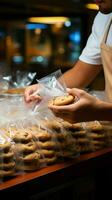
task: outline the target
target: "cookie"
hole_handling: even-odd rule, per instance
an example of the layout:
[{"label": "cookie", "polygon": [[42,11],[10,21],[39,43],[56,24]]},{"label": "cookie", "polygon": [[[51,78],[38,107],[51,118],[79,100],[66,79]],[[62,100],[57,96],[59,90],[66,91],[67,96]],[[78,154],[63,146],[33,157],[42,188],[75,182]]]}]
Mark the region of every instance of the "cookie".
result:
[{"label": "cookie", "polygon": [[49,141],[43,142],[38,141],[37,144],[40,149],[42,149],[51,150],[52,148],[52,150],[57,148],[57,142],[53,141]]},{"label": "cookie", "polygon": [[13,170],[0,170],[0,178],[7,177],[14,175],[15,171]]},{"label": "cookie", "polygon": [[100,132],[104,131],[103,126],[99,123],[92,121],[94,122],[87,122],[86,124],[86,128],[91,132]]},{"label": "cookie", "polygon": [[46,141],[50,140],[52,136],[52,134],[44,131],[39,131],[41,132],[33,133],[33,135],[35,139],[43,142]]},{"label": "cookie", "polygon": [[91,144],[94,145],[101,146],[105,146],[105,141],[100,141],[95,140],[91,141]]},{"label": "cookie", "polygon": [[78,138],[77,141],[79,145],[85,145],[89,144],[89,142],[88,138]]},{"label": "cookie", "polygon": [[43,165],[47,164],[48,165],[54,164],[57,160],[57,157],[55,156],[51,158],[48,158],[40,159],[40,164]]},{"label": "cookie", "polygon": [[34,162],[27,163],[23,163],[23,166],[22,163],[17,163],[16,168],[17,171],[34,171],[40,168],[40,163],[36,161],[32,161]]},{"label": "cookie", "polygon": [[66,150],[62,153],[62,157],[68,158],[72,158],[77,156],[80,152],[80,149],[73,148],[75,149],[71,150]]},{"label": "cookie", "polygon": [[10,170],[14,168],[15,166],[15,161],[11,161],[13,162],[3,163],[5,162],[1,163],[0,164],[0,171],[2,169],[6,170]]},{"label": "cookie", "polygon": [[61,123],[63,128],[68,131],[73,132],[77,131],[82,130],[81,123],[72,124],[68,122],[64,121],[62,122]]},{"label": "cookie", "polygon": [[47,158],[51,158],[55,156],[56,152],[57,151],[52,150],[40,149],[42,150],[38,150],[38,153],[44,157]]},{"label": "cookie", "polygon": [[15,132],[12,136],[12,138],[14,141],[15,142],[28,143],[30,140],[31,142],[32,136],[32,134],[26,130],[19,129],[19,130]]},{"label": "cookie", "polygon": [[24,155],[20,155],[17,157],[17,161],[18,161],[26,163],[36,161],[38,162],[39,158],[39,154],[35,152],[30,154]]},{"label": "cookie", "polygon": [[67,94],[69,95],[58,96],[53,98],[49,103],[49,105],[62,106],[66,105],[71,104],[75,101],[75,97],[71,95]]},{"label": "cookie", "polygon": [[61,123],[55,120],[51,120],[51,121],[48,120],[43,122],[43,126],[46,127],[47,130],[52,130],[54,132],[60,132],[62,128],[62,127]]},{"label": "cookie", "polygon": [[13,159],[14,155],[15,154],[11,151],[10,151],[6,153],[1,153],[0,156],[0,163],[3,159],[4,162],[9,160]]},{"label": "cookie", "polygon": [[86,131],[84,130],[79,130],[81,131],[76,131],[71,133],[72,137],[77,138],[75,139],[81,138],[85,138],[86,136]]},{"label": "cookie", "polygon": [[3,152],[8,152],[9,151],[11,147],[11,143],[10,142],[6,142],[1,144],[0,142],[0,153]]},{"label": "cookie", "polygon": [[101,133],[102,134],[96,133],[92,133],[94,132],[91,133],[87,136],[91,139],[100,141],[98,140],[105,140],[106,136],[105,134]]},{"label": "cookie", "polygon": [[55,156],[51,158],[46,158],[46,162],[48,166],[49,165],[53,164],[57,161],[57,157]]},{"label": "cookie", "polygon": [[26,143],[28,144],[16,143],[15,146],[15,150],[16,154],[26,154],[34,152],[37,148],[37,147],[36,143],[32,141],[33,142]]},{"label": "cookie", "polygon": [[62,142],[64,142],[66,139],[66,134],[62,133],[57,133],[55,136],[57,140],[57,141]]}]

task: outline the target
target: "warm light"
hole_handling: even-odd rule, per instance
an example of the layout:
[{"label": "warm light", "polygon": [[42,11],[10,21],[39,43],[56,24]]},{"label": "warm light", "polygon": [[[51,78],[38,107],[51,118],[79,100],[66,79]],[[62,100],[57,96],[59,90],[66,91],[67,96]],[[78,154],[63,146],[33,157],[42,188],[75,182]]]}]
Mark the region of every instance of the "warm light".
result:
[{"label": "warm light", "polygon": [[59,23],[63,23],[69,20],[68,19],[67,17],[32,17],[28,19],[29,22],[38,23],[52,24],[58,23],[61,22]]},{"label": "warm light", "polygon": [[39,35],[39,33],[40,35],[42,30],[40,29],[35,29],[35,34]]},{"label": "warm light", "polygon": [[85,5],[86,7],[86,8],[94,10],[98,10],[99,9],[98,5],[90,3]]}]

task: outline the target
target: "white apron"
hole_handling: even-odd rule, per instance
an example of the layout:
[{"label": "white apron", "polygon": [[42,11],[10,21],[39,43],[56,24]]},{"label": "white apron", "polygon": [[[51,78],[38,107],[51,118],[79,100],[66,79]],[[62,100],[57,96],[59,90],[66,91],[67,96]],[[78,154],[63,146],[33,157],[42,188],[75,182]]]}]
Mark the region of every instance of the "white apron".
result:
[{"label": "white apron", "polygon": [[106,44],[107,38],[110,28],[112,21],[112,19],[111,19],[104,34],[101,44],[101,55],[103,67],[105,79],[105,86],[106,100],[110,102],[112,102],[112,46],[109,46]]}]

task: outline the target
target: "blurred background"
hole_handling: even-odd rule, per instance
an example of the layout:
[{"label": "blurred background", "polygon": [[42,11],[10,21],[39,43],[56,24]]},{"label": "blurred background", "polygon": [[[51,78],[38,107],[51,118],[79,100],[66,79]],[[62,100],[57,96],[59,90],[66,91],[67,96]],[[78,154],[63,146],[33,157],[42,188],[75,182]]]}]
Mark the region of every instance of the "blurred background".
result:
[{"label": "blurred background", "polygon": [[32,82],[32,83],[36,83],[36,78],[41,78],[48,74],[57,70],[57,69],[61,69],[63,73],[74,65],[86,43],[88,36],[91,31],[91,26],[94,18],[98,11],[96,6],[92,0],[66,0],[62,1],[58,0],[21,0],[17,1],[13,0],[0,0],[0,67],[1,73],[7,72],[15,74],[17,71],[36,72],[36,75]]}]

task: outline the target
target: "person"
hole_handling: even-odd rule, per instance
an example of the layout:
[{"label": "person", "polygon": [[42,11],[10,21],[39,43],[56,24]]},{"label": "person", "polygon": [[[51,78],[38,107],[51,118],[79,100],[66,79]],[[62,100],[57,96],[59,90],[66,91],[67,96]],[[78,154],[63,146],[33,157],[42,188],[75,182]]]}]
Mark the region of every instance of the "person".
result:
[{"label": "person", "polygon": [[[84,121],[98,120],[107,121],[112,121],[112,0],[94,0],[99,7],[99,11],[95,17],[92,27],[92,31],[87,41],[87,43],[74,67],[67,71],[62,76],[66,84],[68,89],[68,93],[78,97],[78,101],[73,104],[65,106],[49,106],[49,107],[57,117],[61,117],[63,119],[72,123]],[[107,100],[105,101],[99,99],[89,94],[85,91],[83,89],[91,83],[100,72],[103,67],[105,82],[105,89]],[[39,86],[37,85],[33,85],[26,88],[25,93],[25,100],[27,103],[34,100],[39,98],[39,96],[35,94],[35,92]]]}]

